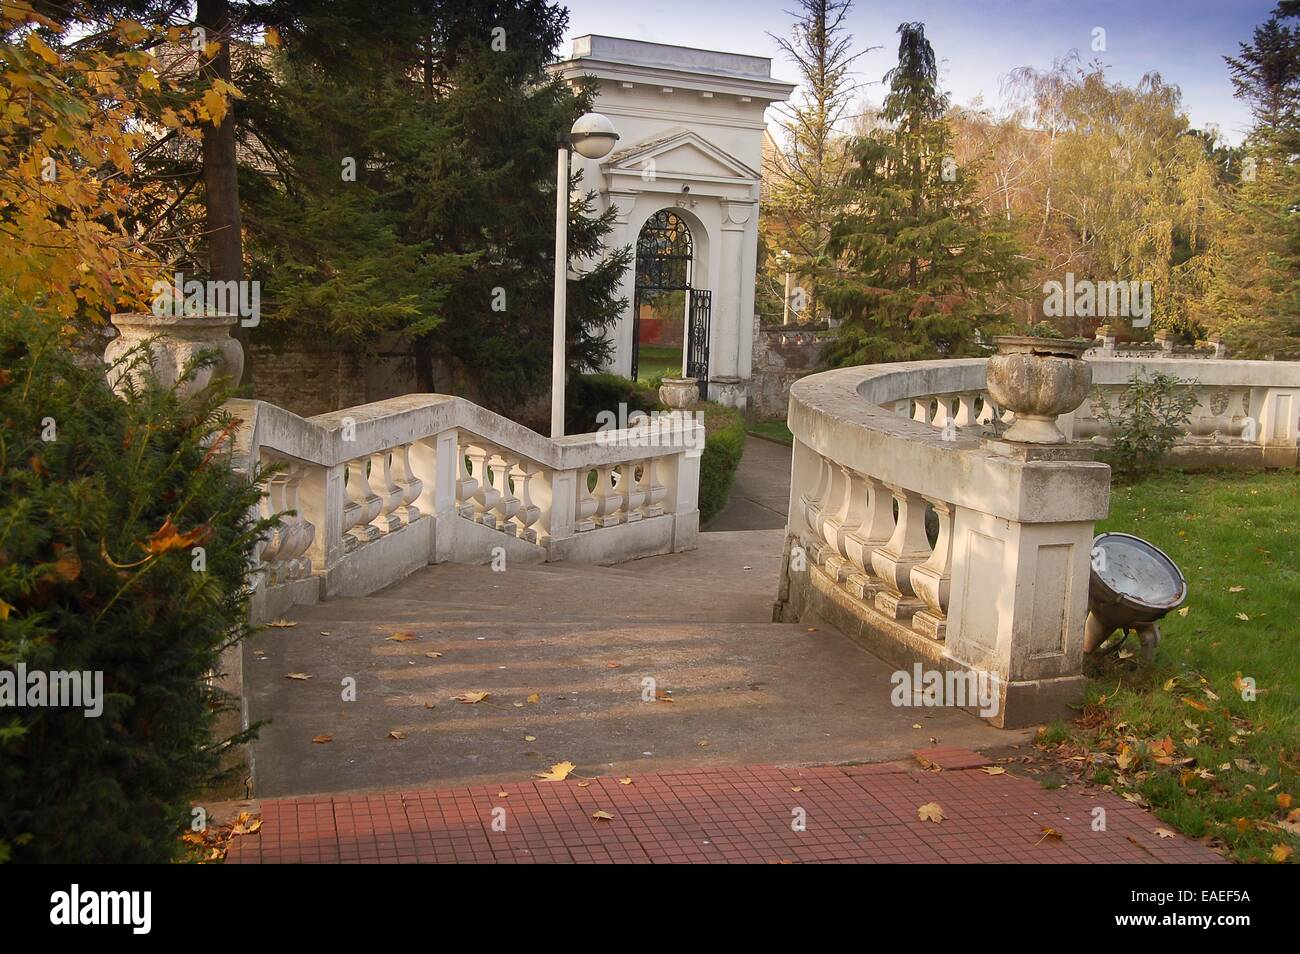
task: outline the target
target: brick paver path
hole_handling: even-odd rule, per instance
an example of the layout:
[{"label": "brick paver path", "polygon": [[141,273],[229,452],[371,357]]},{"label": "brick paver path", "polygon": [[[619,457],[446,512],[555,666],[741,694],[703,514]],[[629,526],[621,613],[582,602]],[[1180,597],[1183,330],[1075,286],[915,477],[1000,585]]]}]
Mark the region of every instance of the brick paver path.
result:
[{"label": "brick paver path", "polygon": [[[470,788],[278,799],[261,802],[261,832],[233,839],[227,860],[233,863],[481,862],[490,863],[576,863],[1027,862],[1213,863],[1223,860],[1209,848],[1180,836],[1160,837],[1155,817],[1106,792],[1043,789],[1037,782],[1009,774],[988,775],[977,767],[986,760],[970,751],[942,749],[920,752],[945,770],[937,772],[903,764],[785,768],[764,766],[633,776],[629,785],[613,777],[557,782],[537,781]],[[930,802],[940,804],[945,818],[939,823],[918,821],[917,807]],[[1105,831],[1093,831],[1093,809],[1105,809]],[[806,830],[792,830],[797,810],[802,810]],[[493,831],[494,810],[503,822],[505,831]],[[614,816],[611,821],[591,817],[599,810]]]}]

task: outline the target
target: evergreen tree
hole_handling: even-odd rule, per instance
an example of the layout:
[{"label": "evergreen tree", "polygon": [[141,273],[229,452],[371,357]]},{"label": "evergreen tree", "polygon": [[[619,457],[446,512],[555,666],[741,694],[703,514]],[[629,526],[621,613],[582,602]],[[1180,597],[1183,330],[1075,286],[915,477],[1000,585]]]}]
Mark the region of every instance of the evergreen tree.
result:
[{"label": "evergreen tree", "polygon": [[[852,159],[836,127],[843,119],[857,87],[850,74],[850,66],[864,51],[851,53],[852,36],[843,27],[852,6],[851,0],[801,0],[790,38],[772,36],[803,79],[796,103],[776,107],[784,141],[772,156],[770,192],[764,207],[762,223],[764,259],[779,284],[788,269],[801,273],[808,288],[807,303],[800,317],[817,321],[823,275],[829,267],[828,252],[832,222],[841,207],[843,183]],[[777,250],[790,252],[789,260],[770,257]]]},{"label": "evergreen tree", "polygon": [[830,248],[842,268],[827,297],[834,311],[846,319],[828,356],[834,364],[855,364],[972,353],[977,330],[996,323],[989,301],[999,288],[1024,271],[1002,218],[987,215],[974,196],[975,169],[957,169],[952,159],[952,132],[946,116],[947,98],[939,89],[936,58],[920,22],[900,25],[899,64],[884,77],[889,90],[881,112],[882,127],[854,143],[856,166],[849,174],[847,211],[834,226]]},{"label": "evergreen tree", "polygon": [[1251,43],[1241,43],[1239,57],[1227,57],[1237,96],[1250,103],[1256,124],[1248,135],[1238,188],[1227,195],[1224,222],[1213,246],[1204,320],[1208,327],[1220,333],[1232,352],[1247,358],[1300,353],[1300,225],[1295,210],[1300,208],[1300,63],[1300,30],[1291,22],[1300,19],[1300,2],[1290,0],[1280,3],[1268,20],[1255,30]]}]

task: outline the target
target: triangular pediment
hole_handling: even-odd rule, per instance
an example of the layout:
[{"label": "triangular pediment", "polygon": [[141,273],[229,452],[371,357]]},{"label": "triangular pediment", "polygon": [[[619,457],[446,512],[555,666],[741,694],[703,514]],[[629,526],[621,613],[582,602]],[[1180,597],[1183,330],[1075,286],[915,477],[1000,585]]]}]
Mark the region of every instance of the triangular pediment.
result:
[{"label": "triangular pediment", "polygon": [[653,168],[657,176],[668,178],[757,181],[759,173],[690,129],[675,128],[649,140],[615,151],[603,164],[607,171],[626,172],[642,175],[647,168]]}]

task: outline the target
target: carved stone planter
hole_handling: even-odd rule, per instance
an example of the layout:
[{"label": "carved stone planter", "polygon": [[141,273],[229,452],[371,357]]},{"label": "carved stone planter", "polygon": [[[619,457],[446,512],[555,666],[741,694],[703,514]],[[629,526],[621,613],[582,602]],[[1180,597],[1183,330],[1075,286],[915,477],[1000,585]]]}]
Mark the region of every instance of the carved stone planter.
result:
[{"label": "carved stone planter", "polygon": [[187,363],[202,352],[215,350],[220,355],[217,363],[199,370],[181,389],[182,396],[189,397],[207,388],[216,377],[228,377],[237,384],[243,372],[244,358],[241,344],[230,336],[230,330],[239,319],[232,315],[161,317],[148,313],[120,313],[112,316],[111,321],[120,335],[109,343],[104,353],[110,386],[117,391],[124,389],[128,375],[137,382],[146,372],[139,366],[129,373],[125,366],[113,367],[114,363],[151,337],[149,374],[164,387],[171,387],[177,384]]},{"label": "carved stone planter", "polygon": [[669,408],[675,410],[683,410],[695,407],[699,402],[699,391],[698,380],[692,377],[682,378],[669,378],[665,377],[662,381],[659,391],[659,398]]},{"label": "carved stone planter", "polygon": [[989,359],[987,367],[987,385],[989,393],[999,406],[1015,413],[1015,422],[1002,438],[1007,441],[1035,444],[1058,444],[1066,442],[1066,437],[1056,424],[1056,417],[1079,407],[1088,394],[1092,380],[1092,368],[1081,358],[1091,341],[1015,336],[996,336],[993,340],[998,352]]}]

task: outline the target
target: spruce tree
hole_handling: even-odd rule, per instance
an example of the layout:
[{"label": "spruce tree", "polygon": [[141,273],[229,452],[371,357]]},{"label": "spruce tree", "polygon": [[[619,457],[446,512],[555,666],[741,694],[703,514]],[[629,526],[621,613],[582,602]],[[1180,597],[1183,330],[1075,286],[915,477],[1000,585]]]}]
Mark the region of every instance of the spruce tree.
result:
[{"label": "spruce tree", "polygon": [[1241,44],[1238,57],[1225,57],[1231,71],[1236,95],[1250,104],[1256,122],[1248,136],[1237,188],[1228,194],[1223,225],[1213,245],[1205,322],[1222,335],[1231,352],[1243,357],[1287,356],[1300,353],[1300,224],[1294,211],[1300,207],[1300,170],[1295,159],[1300,150],[1300,28],[1300,1],[1281,2],[1267,21],[1255,30],[1251,42]]}]

